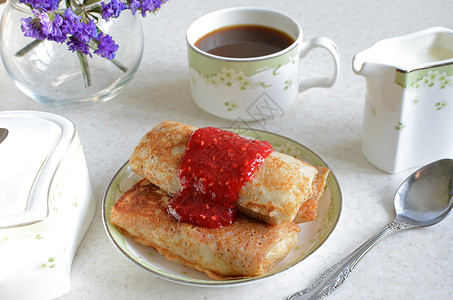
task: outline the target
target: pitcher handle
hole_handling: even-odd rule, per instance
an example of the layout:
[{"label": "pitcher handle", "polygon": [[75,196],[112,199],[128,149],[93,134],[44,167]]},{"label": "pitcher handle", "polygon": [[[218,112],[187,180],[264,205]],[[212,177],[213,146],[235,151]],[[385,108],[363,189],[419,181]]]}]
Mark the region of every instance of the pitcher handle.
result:
[{"label": "pitcher handle", "polygon": [[302,80],[299,85],[299,93],[311,88],[317,87],[321,87],[326,88],[333,86],[338,77],[340,69],[339,51],[337,47],[331,39],[324,37],[316,37],[302,44],[301,49],[299,55],[301,59],[305,57],[309,52],[315,48],[323,48],[327,50],[331,55],[333,59],[334,63],[334,69],[332,73],[329,77],[315,77]]}]

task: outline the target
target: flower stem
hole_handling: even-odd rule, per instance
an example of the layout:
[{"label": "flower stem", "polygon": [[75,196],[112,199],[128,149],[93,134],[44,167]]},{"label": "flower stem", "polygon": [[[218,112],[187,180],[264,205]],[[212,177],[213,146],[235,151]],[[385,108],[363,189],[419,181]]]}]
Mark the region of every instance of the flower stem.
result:
[{"label": "flower stem", "polygon": [[128,70],[128,68],[118,61],[119,60],[114,59],[109,60],[123,72],[126,73]]},{"label": "flower stem", "polygon": [[[87,0],[82,2],[84,3],[80,6],[79,6],[84,12],[91,11],[98,9],[100,14],[100,9],[102,6],[101,2],[103,1],[97,0]],[[71,0],[67,0],[69,1]]]},{"label": "flower stem", "polygon": [[43,40],[37,39],[36,39],[31,42],[32,43],[27,44],[27,45],[17,52],[16,52],[15,56],[17,57],[21,57],[25,55],[30,51],[41,43],[43,42]]},{"label": "flower stem", "polygon": [[91,74],[87,58],[88,57],[81,52],[82,51],[77,51],[77,56],[78,56],[82,71],[82,75],[84,80],[85,86],[86,88],[91,86],[92,83],[91,78]]},{"label": "flower stem", "polygon": [[[120,62],[114,58],[112,59],[107,59],[111,62],[118,68],[123,72],[126,73],[128,70],[128,68]],[[98,49],[97,48],[97,46],[92,43],[89,43],[89,47],[94,50]]]}]

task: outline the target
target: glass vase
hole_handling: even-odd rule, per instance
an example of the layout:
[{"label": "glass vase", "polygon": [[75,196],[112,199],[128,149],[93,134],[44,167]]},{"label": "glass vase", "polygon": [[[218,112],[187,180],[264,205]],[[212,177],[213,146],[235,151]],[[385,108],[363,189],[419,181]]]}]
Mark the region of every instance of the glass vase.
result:
[{"label": "glass vase", "polygon": [[46,40],[42,41],[25,36],[21,29],[21,19],[32,16],[30,9],[16,0],[10,0],[2,18],[0,33],[0,48],[2,60],[9,75],[20,90],[34,100],[47,105],[66,107],[75,106],[91,103],[108,101],[120,93],[132,79],[138,68],[142,57],[143,49],[143,34],[140,20],[129,11],[125,11],[116,19],[112,19],[108,22],[100,19],[97,25],[103,32],[110,35],[119,46],[114,60],[109,60],[94,54],[86,57],[85,71],[77,52],[70,51],[65,43],[58,43]]}]

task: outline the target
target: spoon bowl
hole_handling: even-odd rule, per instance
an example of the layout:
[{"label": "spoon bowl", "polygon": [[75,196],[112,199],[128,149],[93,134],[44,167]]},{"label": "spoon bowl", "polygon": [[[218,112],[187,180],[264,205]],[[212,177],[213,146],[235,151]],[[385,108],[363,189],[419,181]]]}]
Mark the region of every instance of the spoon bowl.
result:
[{"label": "spoon bowl", "polygon": [[398,231],[410,228],[430,226],[439,222],[446,218],[453,208],[453,159],[442,159],[427,165],[419,169],[413,173],[400,185],[394,197],[394,204],[396,216],[394,220],[356,250],[348,256],[327,270],[309,287],[288,297],[288,300],[303,299],[324,299],[344,282],[361,259],[378,243],[389,235]]},{"label": "spoon bowl", "polygon": [[444,159],[432,163],[416,171],[403,182],[396,192],[394,202],[395,211],[397,218],[404,222],[417,226],[429,226],[437,223],[444,219],[451,210],[453,203],[453,160],[449,159]]},{"label": "spoon bowl", "polygon": [[0,128],[0,143],[4,141],[3,140],[7,137],[8,133],[8,130],[5,128]]}]

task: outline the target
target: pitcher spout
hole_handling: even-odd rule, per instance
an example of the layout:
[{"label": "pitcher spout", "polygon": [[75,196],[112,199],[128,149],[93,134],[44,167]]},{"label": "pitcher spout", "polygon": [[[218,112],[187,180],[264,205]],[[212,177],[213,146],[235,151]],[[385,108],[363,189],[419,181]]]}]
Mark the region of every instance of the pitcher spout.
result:
[{"label": "pitcher spout", "polygon": [[363,76],[367,78],[380,78],[385,77],[390,69],[394,69],[387,65],[373,60],[368,58],[365,51],[357,54],[353,57],[352,68],[355,74]]},{"label": "pitcher spout", "polygon": [[416,70],[436,67],[452,63],[453,59],[453,30],[439,27],[435,27],[420,31],[397,37],[387,39],[377,42],[367,49],[355,55],[353,59],[352,66],[354,73],[367,77],[385,74],[387,69],[396,69],[406,73]]},{"label": "pitcher spout", "polygon": [[358,75],[366,76],[366,73],[368,73],[365,67],[366,62],[362,51],[353,57],[352,64],[352,68],[354,73]]},{"label": "pitcher spout", "polygon": [[370,61],[369,57],[368,59],[366,51],[365,52],[361,52],[357,54],[353,57],[352,66],[354,73],[365,77],[371,77],[376,76],[379,72],[379,65],[372,61]]}]

